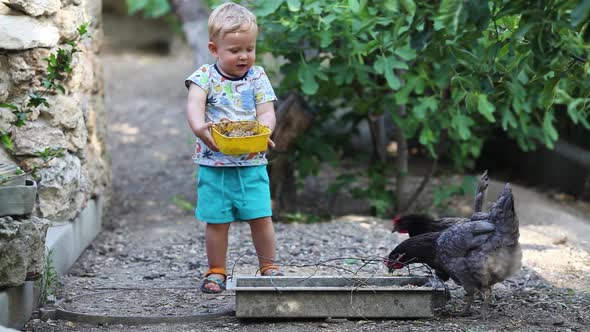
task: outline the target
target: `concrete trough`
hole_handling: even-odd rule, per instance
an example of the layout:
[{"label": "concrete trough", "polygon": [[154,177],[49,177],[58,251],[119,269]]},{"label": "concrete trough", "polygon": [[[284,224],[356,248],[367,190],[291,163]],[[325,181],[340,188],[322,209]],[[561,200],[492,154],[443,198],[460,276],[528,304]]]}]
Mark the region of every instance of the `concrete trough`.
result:
[{"label": "concrete trough", "polygon": [[266,277],[237,276],[228,280],[228,289],[235,291],[236,317],[241,318],[414,318],[433,317],[435,309],[443,307],[447,299],[447,290],[441,282],[431,278],[415,276],[401,277],[387,277],[353,278],[326,276],[314,276],[310,277],[294,276]]}]

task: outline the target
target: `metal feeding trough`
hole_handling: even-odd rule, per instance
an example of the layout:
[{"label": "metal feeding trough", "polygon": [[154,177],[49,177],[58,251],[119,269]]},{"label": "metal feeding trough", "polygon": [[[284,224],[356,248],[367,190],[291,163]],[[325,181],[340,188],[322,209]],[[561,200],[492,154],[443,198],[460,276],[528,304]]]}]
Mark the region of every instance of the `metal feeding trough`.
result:
[{"label": "metal feeding trough", "polygon": [[394,277],[349,278],[343,277],[321,276],[304,277],[296,276],[265,277],[237,276],[228,280],[228,289],[235,291],[236,317],[241,318],[320,318],[324,317],[369,318],[414,318],[433,317],[435,309],[444,306],[447,296],[444,285],[438,280],[420,276]]}]

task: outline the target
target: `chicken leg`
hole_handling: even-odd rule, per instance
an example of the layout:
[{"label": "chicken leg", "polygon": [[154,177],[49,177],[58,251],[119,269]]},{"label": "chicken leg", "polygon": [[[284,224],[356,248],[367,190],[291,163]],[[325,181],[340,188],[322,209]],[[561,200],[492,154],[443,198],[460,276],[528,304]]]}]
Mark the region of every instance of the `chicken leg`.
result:
[{"label": "chicken leg", "polygon": [[483,301],[482,310],[482,317],[487,320],[489,310],[489,306],[492,295],[492,289],[493,288],[489,287],[482,290]]},{"label": "chicken leg", "polygon": [[464,300],[464,304],[462,312],[461,311],[460,316],[469,316],[471,313],[471,306],[474,301],[475,291],[476,290],[466,290],[467,292],[465,295]]}]

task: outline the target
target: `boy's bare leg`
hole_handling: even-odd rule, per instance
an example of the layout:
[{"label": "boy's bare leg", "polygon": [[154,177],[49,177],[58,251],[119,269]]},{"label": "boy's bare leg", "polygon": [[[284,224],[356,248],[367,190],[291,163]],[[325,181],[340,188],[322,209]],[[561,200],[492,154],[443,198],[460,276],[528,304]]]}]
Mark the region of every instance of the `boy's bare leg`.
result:
[{"label": "boy's bare leg", "polygon": [[[231,223],[215,224],[208,224],[206,226],[206,248],[209,268],[225,268],[228,243],[228,233]],[[215,291],[220,291],[220,286],[210,282],[205,285],[205,288]],[[223,275],[217,274],[211,274],[210,276],[216,277],[222,280],[226,279]]]},{"label": "boy's bare leg", "polygon": [[[258,256],[260,267],[274,263],[275,253],[275,235],[271,217],[265,217],[251,220],[250,219],[249,224],[251,229],[252,237],[256,252]],[[267,271],[265,275],[272,273],[272,271]]]}]

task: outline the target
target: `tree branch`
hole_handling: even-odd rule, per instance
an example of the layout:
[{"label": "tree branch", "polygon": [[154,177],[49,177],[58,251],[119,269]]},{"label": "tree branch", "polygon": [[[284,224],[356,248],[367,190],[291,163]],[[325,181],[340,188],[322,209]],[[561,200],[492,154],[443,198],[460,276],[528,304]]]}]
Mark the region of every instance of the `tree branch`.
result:
[{"label": "tree branch", "polygon": [[406,212],[412,208],[418,198],[426,187],[430,180],[430,179],[436,171],[438,166],[438,161],[443,150],[442,148],[447,136],[447,132],[443,131],[441,135],[441,139],[439,140],[439,144],[437,148],[437,157],[433,161],[431,168],[428,174],[424,176],[420,184],[409,200],[407,206],[400,206],[399,213],[402,214]]},{"label": "tree branch", "polygon": [[[408,151],[407,142],[404,134],[401,128],[398,125],[394,134],[396,141],[398,145],[398,155],[396,159],[397,170],[396,177],[396,203],[394,206],[395,211],[399,211],[401,207],[405,205],[403,198],[404,193],[406,186],[406,179],[408,171]],[[400,115],[405,116],[405,106],[400,106],[399,109]]]}]

